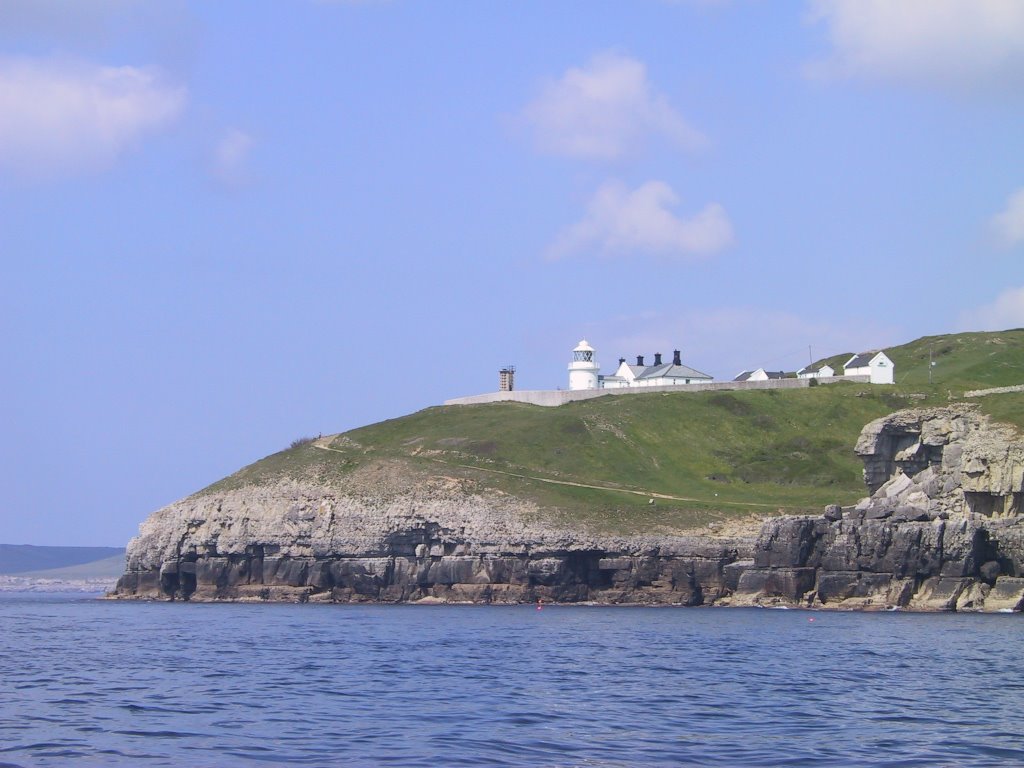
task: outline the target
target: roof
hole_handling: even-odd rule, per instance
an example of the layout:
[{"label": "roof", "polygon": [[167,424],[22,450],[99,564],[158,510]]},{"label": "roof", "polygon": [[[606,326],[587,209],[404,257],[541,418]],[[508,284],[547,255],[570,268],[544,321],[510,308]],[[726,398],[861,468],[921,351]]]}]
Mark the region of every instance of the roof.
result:
[{"label": "roof", "polygon": [[821,371],[824,367],[833,368],[824,361],[820,361],[820,362],[812,364],[797,371],[797,373],[815,373]]},{"label": "roof", "polygon": [[586,339],[582,339],[579,343],[574,349],[573,352],[584,351],[589,351],[591,352],[595,351],[589,344]]},{"label": "roof", "polygon": [[736,382],[748,381],[753,375],[759,371],[765,374],[767,379],[779,379],[786,378],[786,373],[783,371],[767,371],[762,368],[760,368],[753,371],[743,371],[732,380]]},{"label": "roof", "polygon": [[667,378],[696,379],[711,379],[711,376],[684,365],[675,365],[670,363],[657,366],[651,366],[644,369],[636,378],[640,379]]},{"label": "roof", "polygon": [[844,368],[858,368],[868,366],[873,359],[877,356],[885,353],[879,350],[872,351],[864,352],[853,356],[850,360],[845,363]]}]

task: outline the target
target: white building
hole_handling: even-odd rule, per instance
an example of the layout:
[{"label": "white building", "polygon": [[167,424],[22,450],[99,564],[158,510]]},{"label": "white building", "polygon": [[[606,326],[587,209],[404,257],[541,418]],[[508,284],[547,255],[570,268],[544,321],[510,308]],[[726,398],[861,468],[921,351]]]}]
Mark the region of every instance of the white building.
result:
[{"label": "white building", "polygon": [[596,359],[596,352],[584,338],[572,351],[572,361],[569,365],[569,390],[611,389],[683,385],[713,381],[713,377],[681,363],[681,352],[675,349],[672,363],[663,363],[661,353],[655,353],[653,366],[645,364],[643,355],[637,356],[635,365],[628,364],[624,358],[619,358],[619,365],[614,374],[605,377],[599,374],[600,366]]},{"label": "white building", "polygon": [[601,387],[608,389],[639,387],[685,385],[689,384],[711,382],[714,377],[682,364],[680,350],[674,350],[672,363],[663,363],[661,353],[655,353],[653,365],[646,365],[643,355],[637,356],[635,365],[628,364],[624,358],[620,358],[618,367],[613,375],[601,377]]},{"label": "white building", "polygon": [[853,356],[844,365],[844,376],[869,376],[871,384],[894,384],[894,365],[891,359],[882,351],[870,351]]},{"label": "white building", "polygon": [[599,372],[600,366],[595,357],[595,351],[584,338],[574,349],[572,362],[568,365],[569,375],[569,390],[583,390],[599,388]]},{"label": "white building", "polygon": [[803,379],[812,379],[833,377],[836,371],[829,365],[822,363],[817,363],[808,366],[797,371],[797,377]]},{"label": "white building", "polygon": [[753,381],[763,381],[786,378],[785,372],[781,371],[766,371],[763,367],[752,371],[744,371],[737,375],[733,380],[734,382]]}]

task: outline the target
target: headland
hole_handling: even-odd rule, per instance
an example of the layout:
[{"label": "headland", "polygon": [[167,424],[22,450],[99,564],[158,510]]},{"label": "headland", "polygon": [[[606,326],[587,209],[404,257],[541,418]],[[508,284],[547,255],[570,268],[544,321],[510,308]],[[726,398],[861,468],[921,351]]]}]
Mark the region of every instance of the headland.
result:
[{"label": "headland", "polygon": [[533,602],[624,604],[801,606],[846,609],[1019,611],[1024,603],[1024,444],[1019,433],[1022,393],[1010,390],[979,398],[964,398],[965,390],[1013,386],[1020,373],[1011,363],[1024,343],[1024,330],[952,340],[947,367],[985,353],[983,375],[960,376],[961,390],[918,385],[882,387],[853,382],[783,391],[650,392],[627,398],[592,398],[549,409],[518,403],[439,407],[353,431],[296,444],[149,516],[128,548],[126,570],[111,596],[128,599],[514,603]]}]

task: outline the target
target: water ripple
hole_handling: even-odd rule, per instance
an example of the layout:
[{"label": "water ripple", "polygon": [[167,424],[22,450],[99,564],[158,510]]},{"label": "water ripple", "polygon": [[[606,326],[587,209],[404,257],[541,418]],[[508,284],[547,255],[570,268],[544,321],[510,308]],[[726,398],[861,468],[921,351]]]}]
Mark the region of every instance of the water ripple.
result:
[{"label": "water ripple", "polygon": [[1024,626],[1017,616],[924,616],[908,614],[813,614],[797,611],[605,608],[346,606],[145,604],[35,596],[0,599],[0,737],[1,768],[68,765],[147,766],[385,765],[418,768],[425,766],[755,766],[908,768],[1024,764],[1017,716],[1024,698]]}]

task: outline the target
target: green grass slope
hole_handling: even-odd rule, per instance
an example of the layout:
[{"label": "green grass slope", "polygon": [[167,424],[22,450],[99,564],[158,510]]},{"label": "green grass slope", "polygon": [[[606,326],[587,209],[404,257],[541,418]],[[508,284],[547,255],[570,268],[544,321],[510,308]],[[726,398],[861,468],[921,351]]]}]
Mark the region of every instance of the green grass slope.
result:
[{"label": "green grass slope", "polygon": [[934,363],[932,370],[933,385],[960,392],[973,389],[1024,384],[1024,328],[994,333],[969,333],[929,336],[892,349],[889,353],[895,363],[897,383],[912,386],[928,385],[929,356]]},{"label": "green grass slope", "polygon": [[[609,532],[638,533],[690,528],[729,518],[819,509],[827,503],[851,503],[864,494],[860,461],[852,451],[863,424],[900,408],[947,404],[953,390],[1024,383],[1024,331],[929,337],[888,351],[897,364],[897,386],[844,383],[793,390],[651,393],[602,397],[550,409],[515,403],[429,408],[418,413],[352,430],[320,446],[304,444],[265,458],[201,492],[206,493],[302,474],[326,482],[378,461],[399,462],[411,473],[455,476],[535,501],[558,519]],[[1017,393],[978,400],[998,418],[1013,423],[1024,410],[1024,395]],[[928,346],[937,362],[933,386],[927,384]]]},{"label": "green grass slope", "polygon": [[[1013,329],[999,332],[977,332],[928,336],[885,350],[895,365],[896,384],[911,387],[927,387],[929,383],[929,361],[933,362],[931,380],[932,386],[943,387],[945,393],[951,388],[958,394],[966,390],[1024,384],[1024,329]],[[849,360],[853,353],[841,353],[817,361],[829,364],[841,375],[843,363]]]}]

